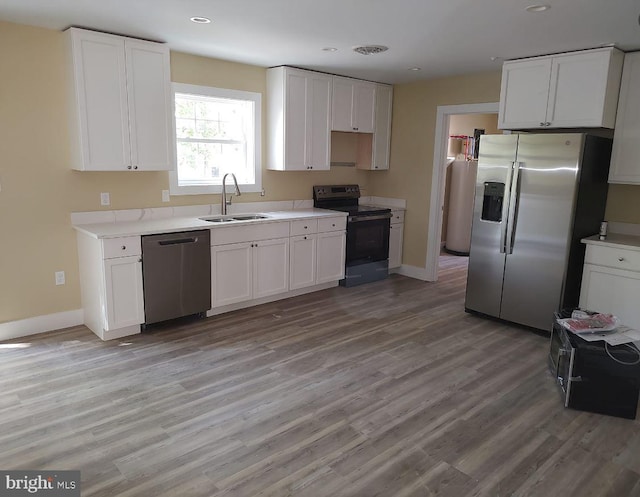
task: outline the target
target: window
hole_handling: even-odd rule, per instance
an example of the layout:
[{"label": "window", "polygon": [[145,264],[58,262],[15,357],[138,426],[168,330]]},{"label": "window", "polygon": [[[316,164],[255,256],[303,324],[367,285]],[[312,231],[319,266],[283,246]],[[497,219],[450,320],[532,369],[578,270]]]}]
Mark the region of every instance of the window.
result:
[{"label": "window", "polygon": [[220,193],[223,176],[227,173],[234,173],[243,192],[261,192],[261,154],[260,150],[261,94],[251,92],[181,84],[173,84],[173,91],[175,114],[176,160],[176,170],[171,173],[170,189],[173,195]]}]

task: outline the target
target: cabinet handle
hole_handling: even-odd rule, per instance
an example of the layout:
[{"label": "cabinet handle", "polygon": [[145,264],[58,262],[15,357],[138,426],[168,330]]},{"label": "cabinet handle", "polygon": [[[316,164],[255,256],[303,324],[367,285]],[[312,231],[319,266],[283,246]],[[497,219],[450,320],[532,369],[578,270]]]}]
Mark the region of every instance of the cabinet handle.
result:
[{"label": "cabinet handle", "polygon": [[138,262],[141,263],[142,262],[142,258],[138,258]]},{"label": "cabinet handle", "polygon": [[122,250],[126,250],[126,245],[122,245],[121,248]]},{"label": "cabinet handle", "polygon": [[305,231],[307,229],[309,228],[306,226],[304,226]]},{"label": "cabinet handle", "polygon": [[137,170],[138,168],[137,164],[135,167],[134,165],[134,169]]},{"label": "cabinet handle", "polygon": [[127,169],[131,170],[132,168],[132,166],[127,166]]},{"label": "cabinet handle", "polygon": [[307,240],[307,236],[304,236],[304,240]]},{"label": "cabinet handle", "polygon": [[355,127],[353,127],[354,132],[355,131],[358,131],[359,128]]},{"label": "cabinet handle", "polygon": [[620,257],[619,256],[618,261],[622,262],[626,259],[624,257]]},{"label": "cabinet handle", "polygon": [[544,122],[540,122],[540,126],[543,127],[547,124]]},{"label": "cabinet handle", "polygon": [[332,225],[332,227],[335,227],[336,226],[334,222]]},{"label": "cabinet handle", "polygon": [[548,128],[551,124],[551,122],[546,122],[545,124]]}]

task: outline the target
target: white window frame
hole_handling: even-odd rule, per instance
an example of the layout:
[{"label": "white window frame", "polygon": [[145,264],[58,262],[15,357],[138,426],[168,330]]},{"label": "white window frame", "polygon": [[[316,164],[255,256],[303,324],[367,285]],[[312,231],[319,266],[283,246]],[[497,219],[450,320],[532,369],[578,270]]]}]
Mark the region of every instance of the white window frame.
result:
[{"label": "white window frame", "polygon": [[[198,185],[182,186],[178,185],[177,164],[177,143],[175,109],[175,93],[198,95],[210,97],[254,101],[254,122],[255,180],[254,184],[238,183],[242,192],[262,192],[262,149],[261,144],[262,136],[261,132],[262,114],[261,93],[178,83],[172,83],[172,115],[174,168],[169,172],[170,186],[170,195],[220,194],[222,190],[222,185]],[[228,178],[227,183],[233,183]]]}]

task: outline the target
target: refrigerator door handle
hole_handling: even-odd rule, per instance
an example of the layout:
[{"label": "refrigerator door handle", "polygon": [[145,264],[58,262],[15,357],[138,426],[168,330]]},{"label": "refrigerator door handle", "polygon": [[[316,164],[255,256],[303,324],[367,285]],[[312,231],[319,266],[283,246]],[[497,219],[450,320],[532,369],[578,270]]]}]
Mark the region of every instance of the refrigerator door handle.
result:
[{"label": "refrigerator door handle", "polygon": [[512,254],[515,234],[517,213],[518,203],[520,191],[519,178],[520,170],[523,163],[517,161],[514,165],[514,170],[511,183],[509,203],[509,211],[507,221],[507,237],[505,250],[507,254]]},{"label": "refrigerator door handle", "polygon": [[[510,224],[508,220],[508,205],[511,205],[505,202],[503,206],[503,219],[501,228],[500,247],[500,253],[507,253],[507,236]],[[505,184],[505,190],[503,198],[509,201],[511,193],[512,187],[512,179],[514,172],[513,173],[516,162],[512,162],[509,167]],[[507,210],[507,214],[505,217],[505,210]]]}]

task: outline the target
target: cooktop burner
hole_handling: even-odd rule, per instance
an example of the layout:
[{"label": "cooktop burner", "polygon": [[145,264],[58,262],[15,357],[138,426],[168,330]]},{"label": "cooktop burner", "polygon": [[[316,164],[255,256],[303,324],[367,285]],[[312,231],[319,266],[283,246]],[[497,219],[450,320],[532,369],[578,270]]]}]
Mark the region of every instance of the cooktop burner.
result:
[{"label": "cooktop burner", "polygon": [[365,205],[359,205],[360,191],[358,185],[319,185],[313,187],[314,207],[341,211],[349,213],[350,216],[370,216],[390,213],[392,211],[388,208]]}]

